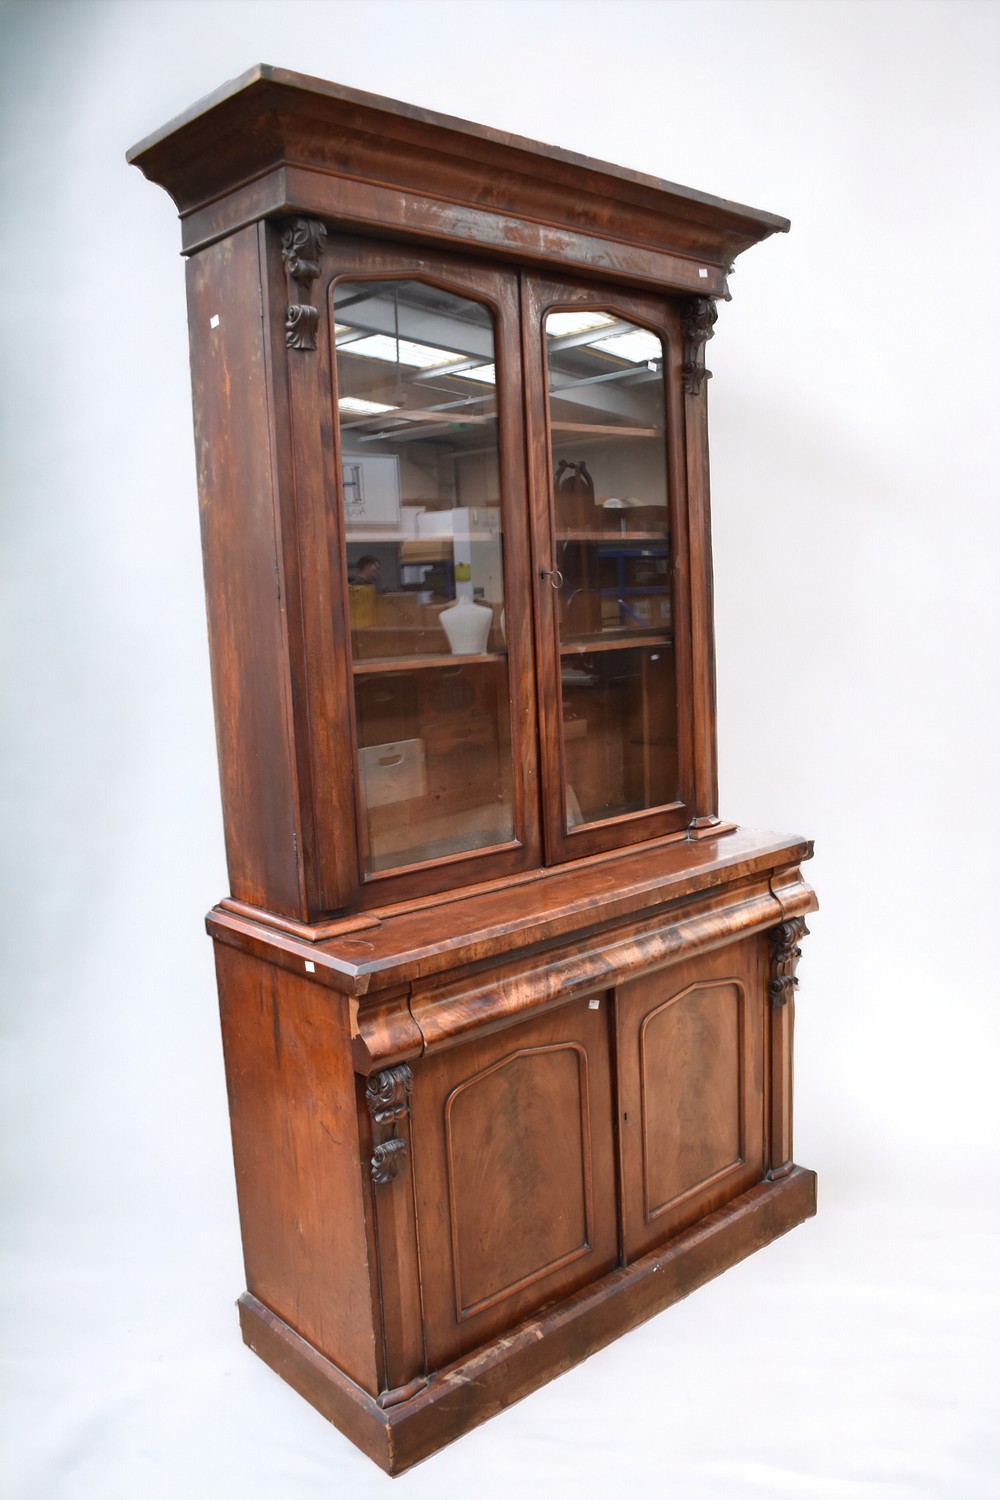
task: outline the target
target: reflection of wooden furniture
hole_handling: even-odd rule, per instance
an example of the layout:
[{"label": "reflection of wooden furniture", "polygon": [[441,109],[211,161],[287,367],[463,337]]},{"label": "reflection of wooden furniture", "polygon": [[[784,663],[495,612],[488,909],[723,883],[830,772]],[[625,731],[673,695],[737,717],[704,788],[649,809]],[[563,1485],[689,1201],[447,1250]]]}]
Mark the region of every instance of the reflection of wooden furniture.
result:
[{"label": "reflection of wooden furniture", "polygon": [[[231,893],[208,917],[217,960],[247,1284],[239,1316],[251,1347],[383,1466],[397,1473],[814,1212],[814,1176],[792,1162],[791,1046],[797,945],[816,900],[798,871],[810,844],[723,825],[716,802],[704,350],[731,258],[785,221],[651,179],[294,75],[259,68],[136,149],[132,159],[173,194],[184,220],[211,644]],[[480,657],[451,658],[427,607],[408,598],[364,599],[365,620],[351,619],[336,444],[330,288],[343,275],[414,278],[483,302],[495,321],[506,622]],[[671,557],[670,585],[635,581],[633,598],[671,603],[648,627],[603,616],[600,547],[619,570],[665,537],[664,509],[615,517],[616,537],[560,535],[551,502],[541,325],[549,307],[605,308],[660,338]],[[580,573],[585,621],[559,631],[563,561]],[[561,440],[603,437],[608,421],[574,422],[557,417]],[[398,869],[415,824],[434,855]],[[482,837],[455,842],[476,817]]]}]

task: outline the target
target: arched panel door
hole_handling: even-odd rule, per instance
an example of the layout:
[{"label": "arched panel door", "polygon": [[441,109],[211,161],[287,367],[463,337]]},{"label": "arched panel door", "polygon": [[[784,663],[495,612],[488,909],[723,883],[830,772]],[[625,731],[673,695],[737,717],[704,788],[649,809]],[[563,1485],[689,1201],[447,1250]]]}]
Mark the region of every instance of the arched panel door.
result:
[{"label": "arched panel door", "polygon": [[695,959],[628,981],[618,989],[618,1042],[626,1255],[631,1261],[760,1181],[765,1170],[764,1071],[765,988],[762,937],[753,937]]},{"label": "arched panel door", "polygon": [[577,1000],[529,1023],[421,1060],[414,1072],[412,1111],[413,1166],[424,1301],[427,1358],[435,1368],[527,1317],[540,1306],[596,1279],[616,1263],[618,1248],[608,1001],[604,996],[595,1004]]}]

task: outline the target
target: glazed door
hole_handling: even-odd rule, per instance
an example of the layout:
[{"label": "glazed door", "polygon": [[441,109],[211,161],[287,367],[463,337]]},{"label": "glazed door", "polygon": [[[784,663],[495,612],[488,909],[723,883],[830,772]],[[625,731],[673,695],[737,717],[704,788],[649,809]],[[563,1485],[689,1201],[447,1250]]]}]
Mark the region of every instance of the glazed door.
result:
[{"label": "glazed door", "polygon": [[532,1021],[425,1058],[415,1065],[411,1106],[414,1176],[428,1368],[437,1368],[522,1321],[542,1305],[567,1295],[613,1268],[618,1256],[608,998],[573,1001]]},{"label": "glazed door", "polygon": [[415,250],[338,239],[330,248],[329,310],[338,489],[332,515],[349,672],[349,712],[335,729],[352,775],[359,883],[367,904],[448,888],[620,847],[684,831],[691,817],[694,733],[680,314],[669,300],[548,280]]},{"label": "glazed door", "polygon": [[764,938],[757,936],[622,984],[617,995],[625,1255],[630,1262],[762,1180],[765,1171],[764,1078],[765,975]]},{"label": "glazed door", "polygon": [[522,280],[533,506],[545,845],[549,861],[559,861],[680,831],[690,819],[690,684],[681,395],[680,343],[676,310],[664,300],[527,277]]},{"label": "glazed door", "polygon": [[327,256],[336,266],[329,293],[337,437],[339,561],[351,674],[349,715],[359,874],[373,901],[500,876],[539,863],[537,761],[517,285],[515,275],[423,252],[339,240]]}]

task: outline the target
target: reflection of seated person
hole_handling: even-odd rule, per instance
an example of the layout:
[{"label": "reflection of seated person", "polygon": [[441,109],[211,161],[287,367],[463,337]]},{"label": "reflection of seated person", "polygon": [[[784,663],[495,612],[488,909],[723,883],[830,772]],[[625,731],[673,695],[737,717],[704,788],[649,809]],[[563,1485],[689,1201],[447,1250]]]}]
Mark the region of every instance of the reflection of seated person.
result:
[{"label": "reflection of seated person", "polygon": [[381,566],[380,560],[373,555],[365,554],[359,558],[349,571],[349,583],[353,585],[368,585],[377,589],[380,580]]}]

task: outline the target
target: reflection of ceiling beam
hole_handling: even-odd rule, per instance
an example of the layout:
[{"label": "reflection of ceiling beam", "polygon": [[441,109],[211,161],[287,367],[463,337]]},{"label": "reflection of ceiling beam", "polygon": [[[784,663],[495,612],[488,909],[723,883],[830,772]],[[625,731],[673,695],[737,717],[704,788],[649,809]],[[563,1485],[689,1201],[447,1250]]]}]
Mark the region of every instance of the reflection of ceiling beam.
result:
[{"label": "reflection of ceiling beam", "polygon": [[564,390],[570,391],[600,384],[619,381],[630,377],[634,384],[647,383],[651,380],[660,381],[659,371],[650,369],[644,365],[633,365],[625,368],[619,368],[591,376],[579,377],[554,375],[550,379],[550,394],[561,395]]},{"label": "reflection of ceiling beam", "polygon": [[[623,426],[646,431],[663,416],[647,399],[654,391],[644,392],[640,403],[633,398],[632,391],[636,385],[660,385],[660,375],[641,367],[615,371],[551,389],[550,396],[560,408],[552,414],[553,426],[567,430],[575,425],[568,420],[574,412],[581,416],[580,431],[597,416],[624,419]],[[481,394],[472,394],[452,399],[421,408],[397,408],[389,412],[341,419],[341,429],[355,431],[376,428],[379,435],[396,428],[393,436],[403,436],[399,429],[416,422],[427,422],[429,426],[406,432],[405,440],[431,436],[430,427],[444,431],[442,420],[445,413],[454,413],[445,421],[475,424],[495,421],[495,411],[484,415],[472,412],[471,408],[495,402],[493,387]],[[614,389],[614,383],[630,378],[630,389]]]},{"label": "reflection of ceiling beam", "polygon": [[[358,417],[352,420],[341,417],[341,431],[354,433],[356,442],[367,442],[388,440],[399,442],[447,437],[454,443],[462,428],[496,428],[496,409],[485,413],[471,411],[470,407],[483,405],[494,400],[492,387],[484,396],[471,396],[438,404],[428,408],[396,408],[381,414]],[[481,439],[484,434],[480,431],[476,435]],[[496,451],[495,441],[491,451]]]},{"label": "reflection of ceiling beam", "polygon": [[[418,440],[438,439],[448,437],[454,440],[455,436],[451,424],[438,421],[422,426],[408,429],[405,424],[367,434],[356,434],[353,440],[359,443],[384,442],[403,443]],[[465,450],[453,443],[456,456],[464,456]]]},{"label": "reflection of ceiling beam", "polygon": [[[637,387],[660,383],[662,376],[643,365],[629,365],[578,378],[553,372],[550,393],[567,417],[577,410],[583,419],[589,416],[620,418],[637,425],[657,420],[648,400],[654,393],[644,388],[638,401],[633,393]],[[398,337],[452,351],[462,359],[409,374],[405,382],[412,387],[419,382],[425,392],[439,380],[458,376],[475,363],[492,362],[494,355],[492,328],[475,326],[444,312],[412,306],[401,299],[398,305]],[[336,300],[336,319],[348,322],[351,332],[338,336],[337,347],[347,356],[351,340],[374,333],[397,336],[397,308],[393,298],[364,289],[351,298]],[[565,350],[579,349],[585,367],[606,366],[611,357],[597,353],[587,358],[586,345],[596,338],[606,338],[633,325],[619,322],[546,341],[550,356]],[[436,436],[441,419],[430,414],[494,400],[494,389],[463,398],[457,397],[456,385],[437,387],[453,399],[421,408],[421,420],[432,422]],[[381,432],[387,421],[377,415],[343,423],[353,430],[376,427]],[[358,367],[364,362],[373,372],[397,370],[394,362],[356,357]],[[427,428],[406,432],[407,439],[432,435]]]},{"label": "reflection of ceiling beam", "polygon": [[546,348],[549,355],[565,350],[591,344],[599,340],[607,339],[619,333],[633,331],[635,325],[619,320],[611,322],[577,332],[556,337],[546,337]]},{"label": "reflection of ceiling beam", "polygon": [[[413,377],[415,381],[426,382],[440,377],[463,374],[473,369],[483,368],[483,362],[477,358],[465,358],[446,365],[433,366],[421,371]],[[483,382],[492,385],[493,381]],[[489,364],[493,364],[492,359]]]},{"label": "reflection of ceiling beam", "polygon": [[[361,440],[370,441],[392,427],[402,428],[406,423],[426,421],[436,428],[441,428],[444,421],[449,427],[457,421],[466,426],[497,422],[495,408],[486,414],[474,412],[470,408],[495,403],[495,393],[491,387],[482,394],[470,394],[422,409],[397,407],[391,407],[385,412],[351,417],[345,412],[340,415],[341,431],[354,431],[375,426],[379,428],[379,432]],[[426,430],[406,436],[428,436]],[[454,416],[442,417],[444,413],[454,413]]]},{"label": "reflection of ceiling beam", "polygon": [[[573,406],[581,411],[618,416],[640,422],[652,420],[650,408],[655,400],[655,393],[645,388],[637,401],[635,393],[636,387],[654,384],[662,389],[661,375],[642,366],[617,370],[577,380],[567,378],[566,383],[557,383],[560,377],[554,377],[550,386],[550,400]],[[625,380],[629,381],[628,388],[622,388],[619,383]]]},{"label": "reflection of ceiling beam", "polygon": [[[335,320],[349,324],[352,335],[379,333],[433,346],[475,359],[491,362],[495,356],[492,324],[479,326],[448,315],[427,309],[419,309],[399,301],[397,325],[397,305],[387,297],[367,295],[335,302]],[[338,336],[338,347],[348,348],[349,335]]]},{"label": "reflection of ceiling beam", "polygon": [[473,413],[469,411],[456,412],[454,416],[442,416],[445,407],[419,410],[407,408],[392,410],[372,416],[364,416],[354,421],[341,421],[342,430],[350,430],[360,426],[368,426],[379,423],[384,427],[388,424],[409,424],[430,422],[435,425],[440,425],[443,421],[447,423],[459,422],[463,425],[481,425],[495,422],[495,416]]}]

